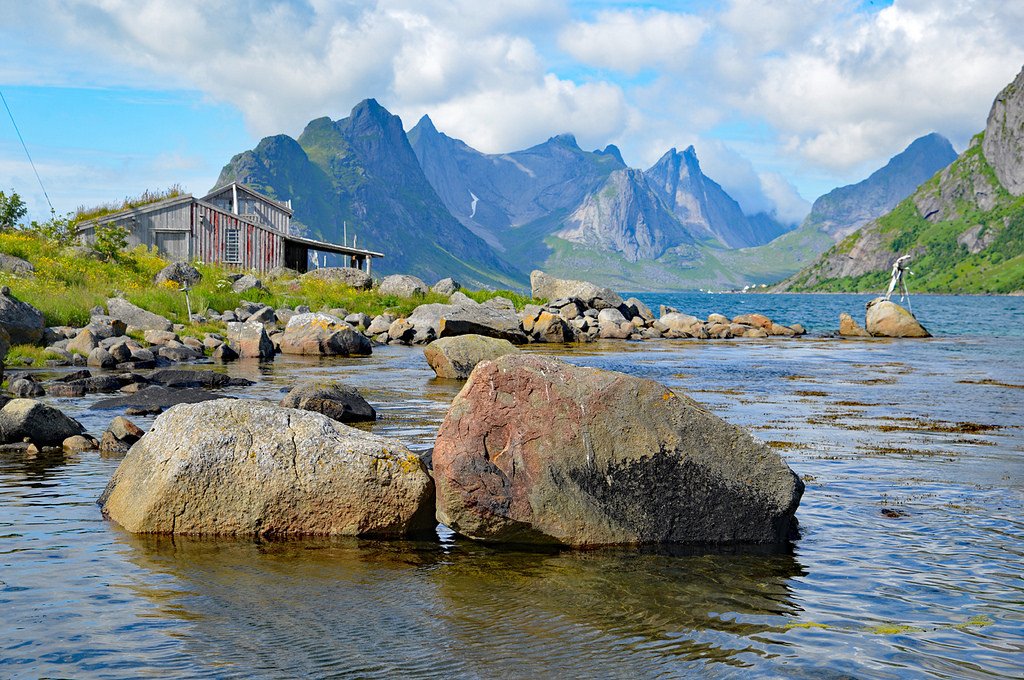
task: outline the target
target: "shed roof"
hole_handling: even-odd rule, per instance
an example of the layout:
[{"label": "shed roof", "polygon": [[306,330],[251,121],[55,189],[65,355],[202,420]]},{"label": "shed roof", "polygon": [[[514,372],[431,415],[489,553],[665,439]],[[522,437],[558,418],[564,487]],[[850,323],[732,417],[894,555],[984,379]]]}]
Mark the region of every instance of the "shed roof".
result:
[{"label": "shed roof", "polygon": [[293,235],[282,235],[285,241],[309,247],[320,251],[337,253],[349,255],[354,255],[370,257],[384,257],[383,253],[347,246],[330,243]]},{"label": "shed roof", "polygon": [[85,228],[94,226],[101,223],[114,222],[131,216],[143,214],[168,207],[180,203],[191,202],[196,199],[190,194],[184,194],[136,207],[105,214],[98,217],[92,218],[78,223],[78,228]]},{"label": "shed roof", "polygon": [[285,203],[272,198],[256,191],[244,184],[236,181],[233,181],[215,189],[200,200],[208,201],[212,198],[219,196],[234,187],[243,192],[257,199],[273,205],[286,213],[290,216],[293,214],[293,209]]}]

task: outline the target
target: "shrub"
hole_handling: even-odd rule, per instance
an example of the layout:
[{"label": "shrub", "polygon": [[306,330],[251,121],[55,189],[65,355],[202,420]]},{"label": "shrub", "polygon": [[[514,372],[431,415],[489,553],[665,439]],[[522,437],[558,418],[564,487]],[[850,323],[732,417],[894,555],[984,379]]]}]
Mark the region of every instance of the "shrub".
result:
[{"label": "shrub", "polygon": [[110,224],[103,226],[97,226],[95,230],[95,236],[92,248],[104,261],[120,261],[123,257],[123,252],[128,246],[128,230],[122,227]]}]

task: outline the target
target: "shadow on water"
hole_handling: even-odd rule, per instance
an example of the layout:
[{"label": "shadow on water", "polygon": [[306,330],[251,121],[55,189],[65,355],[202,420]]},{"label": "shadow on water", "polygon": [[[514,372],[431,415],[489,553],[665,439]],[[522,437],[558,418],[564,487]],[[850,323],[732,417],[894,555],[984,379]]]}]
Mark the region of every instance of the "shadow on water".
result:
[{"label": "shadow on water", "polygon": [[161,616],[189,627],[188,633],[178,631],[189,657],[228,674],[256,667],[289,675],[321,675],[340,672],[353,675],[531,676],[564,672],[580,676],[626,676],[637,671],[654,673],[715,662],[730,666],[747,666],[746,656],[772,653],[751,637],[798,613],[790,582],[806,572],[789,550],[658,550],[534,551],[495,548],[445,536],[441,542],[369,541],[354,539],[260,542],[117,534],[127,559],[142,569],[128,588],[153,602]]},{"label": "shadow on water", "polygon": [[65,453],[61,448],[44,448],[35,452],[18,450],[0,451],[0,475],[23,475],[25,480],[28,484],[45,482],[62,468],[79,460],[79,454]]}]

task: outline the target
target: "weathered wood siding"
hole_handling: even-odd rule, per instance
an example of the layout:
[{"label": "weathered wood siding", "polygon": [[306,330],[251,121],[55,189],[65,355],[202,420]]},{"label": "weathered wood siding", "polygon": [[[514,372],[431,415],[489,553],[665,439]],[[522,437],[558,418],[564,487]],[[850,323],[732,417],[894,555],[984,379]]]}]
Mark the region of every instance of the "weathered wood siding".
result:
[{"label": "weathered wood siding", "polygon": [[[82,227],[81,234],[88,243],[94,239],[97,224],[103,226],[111,225],[123,227],[128,231],[128,247],[133,248],[139,245],[150,247],[173,243],[180,243],[181,239],[169,233],[170,238],[159,236],[171,232],[184,233],[187,245],[187,235],[190,231],[191,198],[159,206],[141,208],[127,213],[101,218]],[[186,245],[184,252],[176,247],[174,251],[165,253],[168,257],[185,260],[189,258]]]},{"label": "weathered wood siding", "polygon": [[[204,262],[219,263],[244,269],[252,269],[263,272],[284,264],[284,243],[281,234],[206,203],[197,201],[193,205],[192,253],[191,258]],[[239,230],[238,261],[226,262],[227,230]]]},{"label": "weathered wood siding", "polygon": [[[238,215],[249,217],[252,221],[280,232],[287,233],[290,220],[289,214],[278,206],[272,203],[255,197],[240,188],[237,192],[238,204]],[[222,190],[205,198],[203,202],[207,202],[228,213],[233,213],[233,201],[232,188],[229,186]]]}]

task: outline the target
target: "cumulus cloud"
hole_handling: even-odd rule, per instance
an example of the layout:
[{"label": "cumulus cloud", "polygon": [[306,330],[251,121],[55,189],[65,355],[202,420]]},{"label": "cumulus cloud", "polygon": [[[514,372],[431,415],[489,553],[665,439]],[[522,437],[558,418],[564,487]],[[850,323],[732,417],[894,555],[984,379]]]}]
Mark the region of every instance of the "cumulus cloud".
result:
[{"label": "cumulus cloud", "polygon": [[[584,136],[613,133],[608,124],[585,112],[605,110],[609,121],[622,121],[624,99],[618,86],[604,82],[577,84],[550,74],[529,38],[509,33],[508,29],[564,16],[562,4],[536,0],[481,5],[470,0],[442,1],[381,0],[375,3],[340,3],[317,0],[273,4],[155,0],[141,5],[127,0],[105,0],[24,11],[54,17],[46,24],[56,40],[70,42],[76,49],[127,65],[126,79],[134,69],[165,79],[174,86],[199,89],[214,100],[239,107],[253,135],[299,132],[308,120],[322,115],[341,118],[359,101],[370,96],[398,112],[435,112],[452,124],[451,132],[488,148],[518,144],[528,132],[553,134],[578,123]],[[492,116],[496,125],[489,131],[473,114]],[[79,27],[89,25],[88,36]]]},{"label": "cumulus cloud", "polygon": [[0,81],[14,83],[192,89],[240,110],[252,135],[300,132],[307,121],[318,116],[343,117],[360,99],[375,97],[409,125],[428,112],[440,129],[484,151],[499,152],[529,146],[559,132],[574,132],[585,149],[617,143],[629,163],[649,165],[669,147],[694,143],[711,176],[733,193],[748,212],[771,208],[782,216],[799,214],[803,202],[787,177],[808,194],[860,179],[920,135],[936,129],[960,147],[982,127],[991,100],[1024,64],[1024,4],[993,0],[898,0],[881,10],[857,0],[731,0],[722,6],[683,11],[645,8],[586,10],[596,3],[543,0],[485,3],[474,0],[291,0],[274,2],[211,0],[84,0],[5,3],[6,34],[0,41]]},{"label": "cumulus cloud", "polygon": [[607,10],[598,13],[595,20],[574,22],[559,34],[559,46],[580,61],[590,65],[632,73],[652,67],[678,68],[684,64],[708,27],[707,22],[698,16],[657,10]]},{"label": "cumulus cloud", "polygon": [[787,149],[798,153],[815,165],[840,171],[893,154],[919,135],[937,130],[962,145],[966,138],[983,127],[984,118],[994,96],[1015,75],[1024,59],[1024,7],[1016,3],[950,2],[939,5],[921,0],[906,0],[872,13],[838,13],[795,48],[760,58],[760,78],[743,99],[742,109],[749,115],[762,115],[778,132]]},{"label": "cumulus cloud", "polygon": [[735,150],[717,140],[705,139],[694,142],[702,170],[706,175],[721,185],[739,204],[745,214],[751,215],[764,212],[787,224],[800,223],[810,210],[810,203],[802,197],[794,186],[778,172],[758,172],[749,160]]}]

